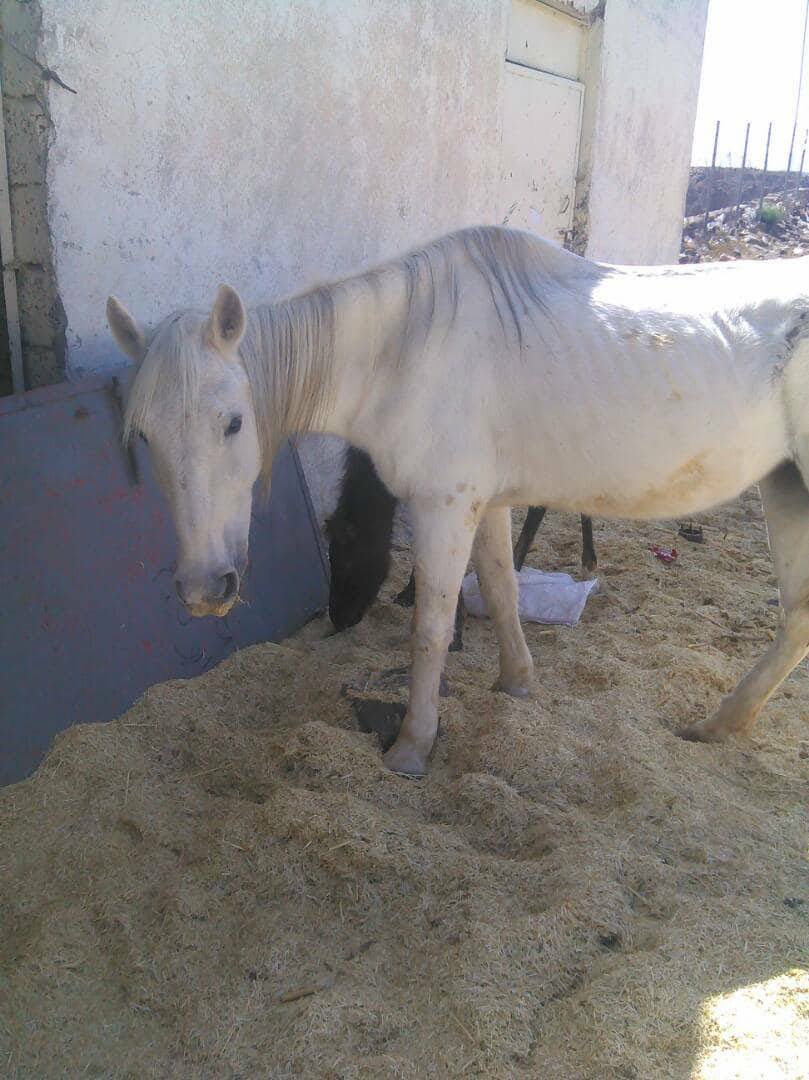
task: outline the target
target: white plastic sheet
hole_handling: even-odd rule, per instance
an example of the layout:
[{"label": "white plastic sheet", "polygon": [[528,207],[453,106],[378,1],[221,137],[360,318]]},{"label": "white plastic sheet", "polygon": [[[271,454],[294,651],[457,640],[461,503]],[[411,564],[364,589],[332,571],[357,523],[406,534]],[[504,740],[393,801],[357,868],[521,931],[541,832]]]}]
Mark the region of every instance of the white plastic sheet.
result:
[{"label": "white plastic sheet", "polygon": [[[577,625],[590,594],[598,588],[598,580],[577,581],[566,573],[540,571],[533,568],[523,568],[517,575],[519,594],[519,616],[522,621],[571,626]],[[468,612],[474,616],[485,617],[487,613],[476,574],[472,573],[464,578],[462,586],[463,598]]]}]

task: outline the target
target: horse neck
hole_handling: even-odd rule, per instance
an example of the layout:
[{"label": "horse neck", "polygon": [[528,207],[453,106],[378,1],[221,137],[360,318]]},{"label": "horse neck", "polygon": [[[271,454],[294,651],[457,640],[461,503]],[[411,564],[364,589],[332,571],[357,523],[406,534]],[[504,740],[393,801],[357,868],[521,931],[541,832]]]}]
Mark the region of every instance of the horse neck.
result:
[{"label": "horse neck", "polygon": [[351,440],[351,429],[382,355],[389,351],[391,338],[404,323],[405,291],[398,275],[383,272],[319,288],[290,300],[251,312],[243,353],[259,407],[263,401],[266,409],[266,427],[274,444],[281,437],[312,432],[335,434]]},{"label": "horse neck", "polygon": [[407,320],[407,296],[405,279],[398,270],[393,268],[342,283],[335,288],[335,322],[333,370],[333,403],[328,420],[328,432],[340,435],[350,441],[356,420],[365,403],[379,381],[380,371],[391,357],[399,354]]}]

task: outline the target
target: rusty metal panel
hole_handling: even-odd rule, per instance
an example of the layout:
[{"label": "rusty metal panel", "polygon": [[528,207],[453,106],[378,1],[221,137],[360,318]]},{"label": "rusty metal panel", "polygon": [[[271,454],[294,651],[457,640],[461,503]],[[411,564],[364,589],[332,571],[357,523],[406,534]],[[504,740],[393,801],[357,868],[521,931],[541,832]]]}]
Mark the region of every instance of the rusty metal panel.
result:
[{"label": "rusty metal panel", "polygon": [[147,452],[138,447],[130,460],[120,445],[120,416],[109,384],[97,379],[84,384],[59,386],[0,401],[0,766],[0,785],[20,779],[36,768],[56,732],[76,722],[106,721],[121,713],[149,686],[165,679],[198,675],[238,648],[264,640],[281,640],[326,606],[327,578],[322,549],[296,454],[287,446],[274,466],[271,502],[255,505],[251,535],[251,566],[243,593],[245,601],[223,619],[192,620],[176,600],[171,580],[176,544],[168,513],[150,475]]}]

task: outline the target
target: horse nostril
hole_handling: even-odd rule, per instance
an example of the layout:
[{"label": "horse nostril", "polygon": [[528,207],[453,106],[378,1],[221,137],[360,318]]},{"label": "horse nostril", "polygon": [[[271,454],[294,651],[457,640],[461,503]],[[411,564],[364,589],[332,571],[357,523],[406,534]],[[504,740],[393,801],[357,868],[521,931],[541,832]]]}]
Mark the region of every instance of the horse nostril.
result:
[{"label": "horse nostril", "polygon": [[185,606],[187,606],[186,598],[183,591],[183,587],[182,583],[179,579],[175,578],[174,581],[175,590],[179,600]]},{"label": "horse nostril", "polygon": [[225,602],[233,598],[236,594],[238,587],[238,576],[235,571],[230,571],[221,578],[222,590],[220,594],[220,599]]}]

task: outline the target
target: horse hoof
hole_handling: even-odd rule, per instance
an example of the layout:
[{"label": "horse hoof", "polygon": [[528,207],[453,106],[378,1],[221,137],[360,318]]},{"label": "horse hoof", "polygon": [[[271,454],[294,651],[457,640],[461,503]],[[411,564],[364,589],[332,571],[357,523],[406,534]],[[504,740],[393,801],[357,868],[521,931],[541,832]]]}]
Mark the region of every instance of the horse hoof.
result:
[{"label": "horse hoof", "polygon": [[397,742],[383,755],[383,760],[388,769],[398,775],[413,779],[421,779],[427,774],[427,756],[419,752],[413,747],[402,745]]},{"label": "horse hoof", "polygon": [[677,736],[686,741],[708,744],[714,744],[724,742],[730,733],[720,729],[713,729],[705,725],[705,721],[700,721],[691,725],[676,732]]},{"label": "horse hoof", "polygon": [[490,687],[494,691],[502,692],[516,698],[527,698],[530,694],[529,688],[518,684],[508,683],[499,679]]}]

